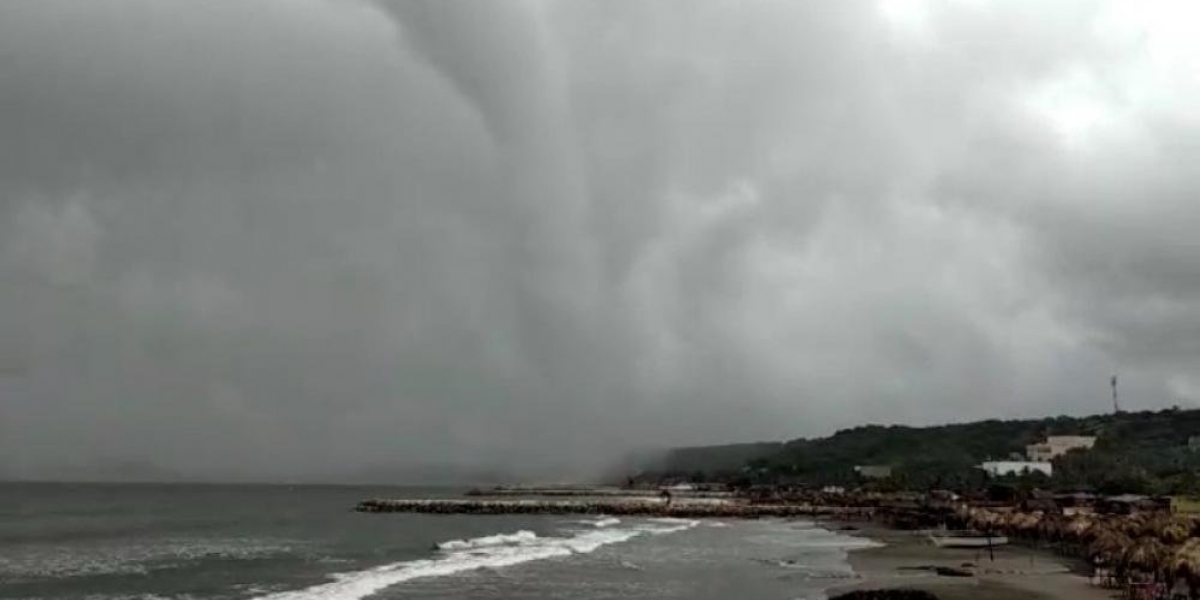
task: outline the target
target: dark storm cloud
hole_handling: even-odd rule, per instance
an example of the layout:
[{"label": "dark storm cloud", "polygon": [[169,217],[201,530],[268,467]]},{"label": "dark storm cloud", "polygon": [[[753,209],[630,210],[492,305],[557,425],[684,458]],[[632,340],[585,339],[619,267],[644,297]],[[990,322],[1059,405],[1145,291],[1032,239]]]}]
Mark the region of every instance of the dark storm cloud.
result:
[{"label": "dark storm cloud", "polygon": [[317,477],[394,464],[507,462],[528,470],[603,463],[636,446],[814,435],[867,420],[915,422],[1102,410],[1109,373],[1120,371],[1130,408],[1196,403],[1200,282],[1195,163],[1200,134],[1189,107],[1200,93],[1192,34],[1158,4],[981,2],[386,2],[318,0],[241,3],[51,1],[0,4],[0,250],[1,468],[29,476],[92,461],[145,461],[204,477]]}]

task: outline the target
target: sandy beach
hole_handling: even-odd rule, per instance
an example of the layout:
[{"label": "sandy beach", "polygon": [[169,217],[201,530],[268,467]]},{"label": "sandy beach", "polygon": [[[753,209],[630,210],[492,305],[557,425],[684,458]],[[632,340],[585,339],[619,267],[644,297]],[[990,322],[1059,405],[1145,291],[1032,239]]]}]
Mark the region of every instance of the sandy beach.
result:
[{"label": "sandy beach", "polygon": [[[896,530],[868,523],[848,523],[857,530],[844,532],[882,542],[885,546],[855,550],[850,553],[849,562],[860,578],[857,582],[829,590],[829,598],[854,590],[912,589],[930,592],[941,600],[1109,600],[1115,596],[1114,591],[1093,587],[1077,562],[1050,552],[1015,544],[994,549],[994,560],[989,559],[987,550],[938,548],[914,532]],[[970,571],[970,576],[940,576],[932,570],[939,567]]]}]

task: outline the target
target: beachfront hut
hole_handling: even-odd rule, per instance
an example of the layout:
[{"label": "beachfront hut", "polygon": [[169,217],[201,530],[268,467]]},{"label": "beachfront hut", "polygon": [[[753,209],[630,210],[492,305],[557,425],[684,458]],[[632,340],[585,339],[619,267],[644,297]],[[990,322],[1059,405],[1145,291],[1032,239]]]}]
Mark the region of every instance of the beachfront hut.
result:
[{"label": "beachfront hut", "polygon": [[1102,498],[1096,501],[1096,511],[1103,514],[1116,515],[1132,515],[1140,513],[1165,512],[1170,512],[1170,498],[1163,499],[1135,494],[1123,494],[1120,495]]},{"label": "beachfront hut", "polygon": [[1059,506],[1055,500],[1053,494],[1040,490],[1033,490],[1020,503],[1020,510],[1027,512],[1040,512],[1044,514],[1061,514],[1062,512]]},{"label": "beachfront hut", "polygon": [[1091,514],[1095,512],[1095,504],[1097,500],[1097,495],[1085,492],[1076,492],[1067,494],[1058,494],[1053,497],[1055,501],[1061,509],[1063,513],[1068,516]]}]

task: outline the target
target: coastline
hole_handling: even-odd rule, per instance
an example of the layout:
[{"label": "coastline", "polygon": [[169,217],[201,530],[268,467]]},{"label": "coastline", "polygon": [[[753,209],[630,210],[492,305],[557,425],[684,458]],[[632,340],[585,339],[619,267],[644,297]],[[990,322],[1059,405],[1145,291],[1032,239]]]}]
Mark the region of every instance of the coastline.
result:
[{"label": "coastline", "polygon": [[[940,600],[1112,600],[1115,591],[1092,586],[1077,561],[1046,551],[1016,544],[996,548],[994,561],[989,558],[986,550],[937,548],[915,532],[898,530],[870,522],[826,522],[825,525],[843,534],[870,539],[883,545],[848,550],[847,559],[858,581],[826,589],[827,598],[836,599],[840,595],[855,591],[916,590],[930,593]],[[940,576],[932,570],[939,567],[969,571],[971,576]]]}]

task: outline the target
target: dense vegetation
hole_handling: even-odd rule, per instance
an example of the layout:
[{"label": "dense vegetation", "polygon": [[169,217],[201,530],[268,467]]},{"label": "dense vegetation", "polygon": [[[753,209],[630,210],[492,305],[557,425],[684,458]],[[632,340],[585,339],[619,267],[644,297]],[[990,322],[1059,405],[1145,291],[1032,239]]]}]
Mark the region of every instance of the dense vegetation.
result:
[{"label": "dense vegetation", "polygon": [[[1025,446],[1051,435],[1096,435],[1097,443],[1093,450],[1072,452],[1055,460],[1054,478],[1036,477],[1026,482],[1063,491],[1158,493],[1200,493],[1200,452],[1187,447],[1189,436],[1200,435],[1200,410],[1168,410],[1031,420],[989,421],[928,427],[886,426],[871,425],[840,431],[826,438],[793,440],[784,444],[750,444],[687,449],[674,452],[658,472],[668,476],[719,479],[735,483],[784,483],[818,485],[866,485],[879,488],[979,490],[989,482],[977,465],[987,459],[1005,460],[1024,454]],[[853,471],[856,465],[891,465],[892,477],[883,480],[865,481]]]}]

